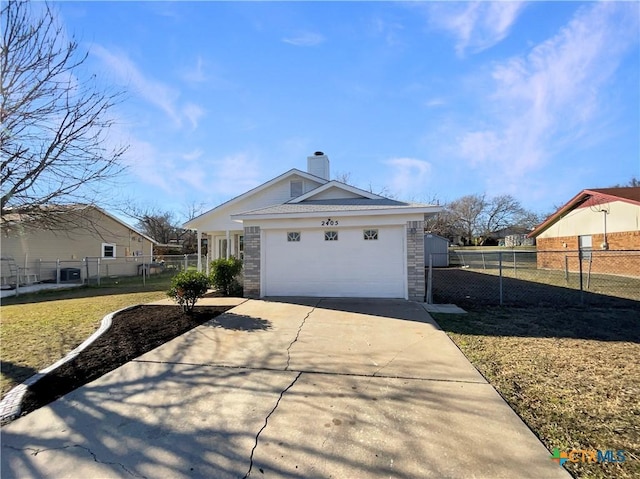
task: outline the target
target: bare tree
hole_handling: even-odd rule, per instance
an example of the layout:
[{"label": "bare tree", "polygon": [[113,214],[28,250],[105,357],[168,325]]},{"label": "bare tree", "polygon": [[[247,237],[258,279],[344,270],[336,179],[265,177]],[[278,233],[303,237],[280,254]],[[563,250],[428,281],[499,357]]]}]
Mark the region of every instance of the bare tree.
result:
[{"label": "bare tree", "polygon": [[611,187],[640,187],[640,179],[633,176],[627,183],[623,184],[616,184]]},{"label": "bare tree", "polygon": [[[139,212],[134,216],[137,220],[136,228],[148,236],[154,239],[161,244],[168,244],[173,241],[177,241],[176,234],[176,228],[173,214],[169,212],[164,212],[147,210]],[[129,216],[133,216],[132,212],[128,212]]]},{"label": "bare tree", "polygon": [[351,172],[337,172],[334,176],[333,180],[349,185],[350,185],[352,180],[352,176]]},{"label": "bare tree", "polygon": [[121,99],[121,93],[110,93],[97,87],[95,75],[85,81],[77,75],[88,55],[80,53],[75,38],[68,39],[65,31],[57,22],[55,13],[48,4],[33,5],[25,1],[10,0],[3,3],[1,12],[0,91],[0,178],[1,188],[0,211],[3,225],[18,213],[43,227],[53,227],[69,216],[67,206],[74,203],[94,204],[106,183],[122,171],[121,158],[127,147],[108,147],[107,132],[114,123],[109,110]]},{"label": "bare tree", "polygon": [[[175,253],[188,254],[197,252],[197,233],[192,230],[182,228],[182,222],[174,212],[161,210],[157,208],[134,206],[131,202],[122,212],[128,216],[136,220],[136,229],[156,240],[160,245],[156,247],[156,251],[163,251],[167,254]],[[187,220],[193,219],[203,211],[203,205],[193,202],[186,206],[185,214],[180,216],[186,217]],[[166,248],[167,244],[171,247]]]},{"label": "bare tree", "polygon": [[426,228],[432,232],[449,238],[462,237],[466,244],[478,243],[483,244],[492,233],[503,229],[516,227],[530,229],[537,225],[541,220],[541,216],[523,208],[519,201],[510,195],[500,195],[489,199],[485,194],[473,194],[464,196],[445,205],[443,210],[437,217],[428,221]]},{"label": "bare tree", "polygon": [[446,206],[447,211],[454,230],[459,231],[467,243],[471,243],[478,233],[481,228],[482,220],[482,216],[486,209],[488,203],[484,194],[467,195],[453,201]]}]

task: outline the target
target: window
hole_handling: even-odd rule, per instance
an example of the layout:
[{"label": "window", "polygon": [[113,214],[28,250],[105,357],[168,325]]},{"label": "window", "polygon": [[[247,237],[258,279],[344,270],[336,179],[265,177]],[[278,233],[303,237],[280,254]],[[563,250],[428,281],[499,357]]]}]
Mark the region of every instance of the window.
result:
[{"label": "window", "polygon": [[378,230],[376,229],[369,229],[367,230],[363,230],[363,234],[364,240],[378,240]]},{"label": "window", "polygon": [[578,236],[579,242],[579,249],[582,255],[582,258],[587,260],[591,259],[592,243],[592,236],[590,235]]},{"label": "window", "polygon": [[301,236],[300,232],[288,232],[287,235],[287,241],[290,242],[299,242],[301,237]]},{"label": "window", "polygon": [[218,239],[218,258],[221,259],[227,259],[227,255],[228,243],[226,238],[222,238],[224,239]]},{"label": "window", "polygon": [[102,243],[102,257],[105,258],[115,258],[116,256],[116,244]]},{"label": "window", "polygon": [[324,235],[325,237],[325,241],[337,241],[338,239],[338,232],[336,231],[325,231]]},{"label": "window", "polygon": [[290,194],[291,198],[295,198],[302,195],[303,191],[303,182],[301,181],[291,181],[290,184]]}]

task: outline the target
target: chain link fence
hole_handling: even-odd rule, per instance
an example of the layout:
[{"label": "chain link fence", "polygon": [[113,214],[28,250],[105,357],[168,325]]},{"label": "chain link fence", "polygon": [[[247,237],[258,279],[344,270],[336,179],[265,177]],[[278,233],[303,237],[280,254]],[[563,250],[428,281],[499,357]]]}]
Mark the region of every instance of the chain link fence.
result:
[{"label": "chain link fence", "polygon": [[[37,261],[33,266],[40,283],[101,285],[120,280],[126,280],[130,283],[146,284],[147,280],[161,276],[169,278],[182,271],[196,270],[198,265],[198,255],[164,255],[162,256],[130,256],[119,258],[86,257],[81,260],[75,260]],[[207,268],[206,256],[201,258],[203,268]]]},{"label": "chain link fence", "polygon": [[581,305],[618,306],[640,308],[640,251],[568,251],[477,251],[453,250],[448,253],[450,266],[446,268],[429,267],[429,263],[436,264],[436,257],[426,258],[427,264],[425,273],[427,286],[426,302],[438,303],[526,306],[531,305]]}]

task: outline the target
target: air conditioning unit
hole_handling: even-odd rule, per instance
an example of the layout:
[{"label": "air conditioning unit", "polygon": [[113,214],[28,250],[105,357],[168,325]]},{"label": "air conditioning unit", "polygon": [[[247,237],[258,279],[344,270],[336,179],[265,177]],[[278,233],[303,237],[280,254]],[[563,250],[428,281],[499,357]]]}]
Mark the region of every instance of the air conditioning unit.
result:
[{"label": "air conditioning unit", "polygon": [[60,282],[76,282],[80,281],[81,277],[81,272],[79,268],[60,268]]}]

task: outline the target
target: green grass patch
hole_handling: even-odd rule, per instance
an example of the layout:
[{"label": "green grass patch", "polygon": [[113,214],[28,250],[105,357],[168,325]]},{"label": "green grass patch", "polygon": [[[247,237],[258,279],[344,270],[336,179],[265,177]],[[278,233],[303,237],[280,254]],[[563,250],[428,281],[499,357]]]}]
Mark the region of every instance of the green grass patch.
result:
[{"label": "green grass patch", "polygon": [[135,304],[141,304],[166,298],[166,292],[169,288],[170,277],[149,280],[144,288],[140,283],[118,282],[114,279],[108,287],[86,287],[61,291],[52,291],[29,294],[3,299],[1,311],[0,334],[1,345],[0,352],[0,388],[2,397],[12,388],[24,381],[33,374],[60,359],[80,344],[96,330],[105,315],[116,310]]},{"label": "green grass patch", "polygon": [[555,447],[568,452],[573,449],[625,450],[627,461],[620,464],[566,464],[567,469],[577,478],[626,478],[640,477],[640,392],[640,322],[637,310],[594,308],[506,308],[494,307],[469,311],[468,315],[453,315],[433,314],[436,320],[469,359],[537,435],[551,452]]}]

